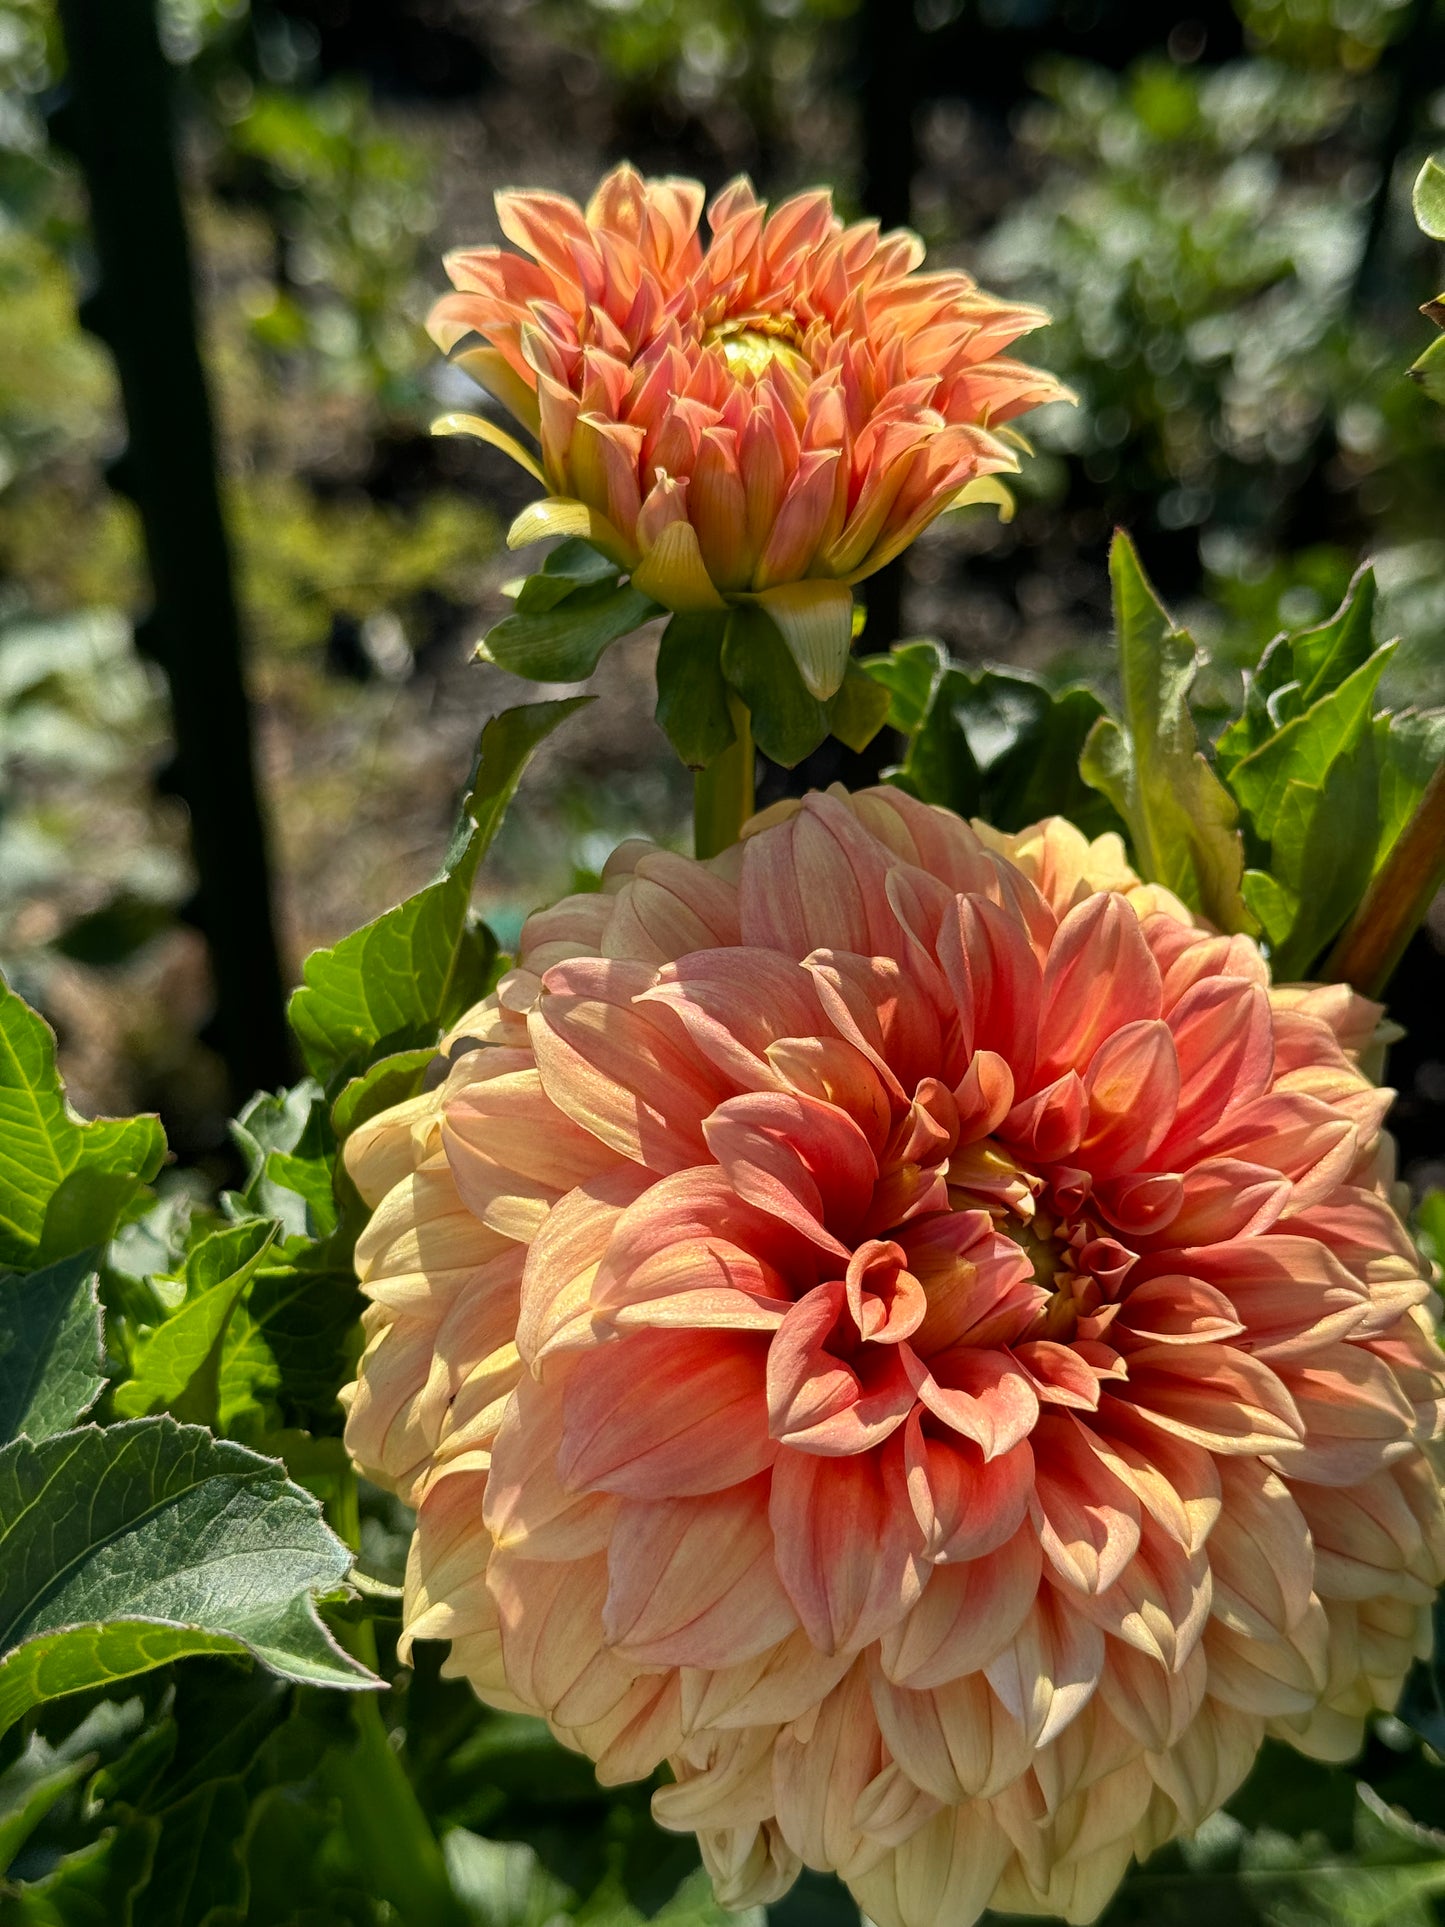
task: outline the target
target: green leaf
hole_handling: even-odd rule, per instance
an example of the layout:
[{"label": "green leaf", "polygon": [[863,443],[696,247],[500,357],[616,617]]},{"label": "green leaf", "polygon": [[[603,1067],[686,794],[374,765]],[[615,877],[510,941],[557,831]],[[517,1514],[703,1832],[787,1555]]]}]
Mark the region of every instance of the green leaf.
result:
[{"label": "green leaf", "polygon": [[1226,931],[1246,930],[1253,921],[1239,892],[1244,858],[1235,803],[1200,750],[1188,699],[1198,666],[1193,639],[1173,626],[1146,577],[1129,536],[1117,532],[1110,557],[1123,696],[1123,724],[1101,716],[1087,737],[1079,767],[1085,782],[1106,796],[1128,827],[1137,866],[1147,880],[1163,884]]},{"label": "green leaf", "polygon": [[1342,754],[1353,753],[1371,737],[1375,688],[1396,645],[1389,644],[1376,651],[1336,687],[1276,731],[1256,749],[1236,763],[1229,774],[1229,787],[1248,817],[1253,833],[1266,845],[1273,845],[1290,784],[1321,790],[1332,765]]},{"label": "green leaf", "polygon": [[354,1362],[357,1345],[355,1329],[361,1303],[353,1269],[323,1245],[264,1264],[226,1328],[219,1375],[220,1426],[226,1433],[239,1432],[249,1437],[271,1425],[339,1428],[341,1414],[335,1396]]},{"label": "green leaf", "polygon": [[1261,746],[1314,702],[1330,694],[1369,659],[1373,649],[1372,632],[1377,596],[1373,568],[1367,564],[1355,573],[1339,609],[1325,623],[1304,631],[1283,633],[1270,641],[1253,672],[1246,672],[1244,712],[1222,731],[1216,746],[1216,764],[1227,783],[1236,764]]},{"label": "green leaf", "polygon": [[941,680],[924,723],[915,736],[897,781],[931,802],[945,800],[931,791],[950,786],[960,791],[957,807],[1004,830],[1019,830],[1049,815],[1064,815],[1089,835],[1120,827],[1117,816],[1079,776],[1079,758],[1085,742],[1104,706],[1092,691],[1076,686],[1057,692],[1025,673],[949,668]]},{"label": "green leaf", "polygon": [[27,1750],[0,1778],[0,1875],[9,1869],[16,1856],[57,1800],[93,1769],[94,1756],[56,1760],[39,1736],[32,1734]]},{"label": "green leaf", "polygon": [[889,692],[851,660],[846,667],[843,681],[830,703],[832,734],[848,748],[859,754],[865,749],[888,720],[891,704]]},{"label": "green leaf", "polygon": [[[1228,784],[1245,812],[1251,847],[1259,861],[1246,875],[1245,894],[1269,941],[1272,969],[1282,980],[1302,976],[1353,913],[1381,858],[1382,753],[1390,754],[1389,723],[1372,715],[1376,685],[1394,647],[1386,644],[1337,681],[1322,675],[1305,687],[1326,691],[1232,766]],[[1410,763],[1420,743],[1407,733],[1399,739],[1399,760],[1387,779],[1392,810],[1412,808]]]},{"label": "green leaf", "polygon": [[186,1256],[186,1300],[171,1317],[136,1340],[131,1359],[131,1377],[116,1388],[113,1405],[122,1418],[168,1411],[191,1422],[215,1424],[219,1419],[221,1363],[227,1328],[239,1300],[278,1233],[276,1222],[257,1218],[205,1236]]},{"label": "green leaf", "polygon": [[7,1442],[23,1433],[36,1440],[71,1427],[95,1402],[106,1382],[102,1372],[102,1323],[93,1253],[82,1253],[29,1275],[0,1280],[0,1442]]},{"label": "green leaf", "polygon": [[1445,1189],[1436,1186],[1426,1193],[1415,1210],[1413,1219],[1417,1242],[1427,1258],[1442,1271],[1441,1283],[1445,1283]]},{"label": "green leaf", "polygon": [[336,1229],[337,1211],[331,1175],[336,1146],[324,1091],[312,1078],[284,1092],[254,1095],[230,1127],[232,1138],[248,1159],[246,1181],[241,1195],[249,1212],[278,1220],[286,1237],[326,1238]]},{"label": "green leaf", "polygon": [[722,671],[721,654],[727,623],[725,614],[674,614],[663,633],[659,647],[656,670],[657,696],[656,719],[680,759],[689,769],[704,769],[733,742],[736,734],[729,708],[728,688]]},{"label": "green leaf", "polygon": [[1372,740],[1366,736],[1333,762],[1319,786],[1296,780],[1289,781],[1275,818],[1267,869],[1246,870],[1244,892],[1268,939],[1273,973],[1281,982],[1301,978],[1332,937],[1341,929],[1368,886],[1378,830],[1377,813],[1378,778]]},{"label": "green leaf", "polygon": [[941,644],[931,638],[896,644],[889,653],[862,658],[857,666],[881,685],[889,694],[890,703],[887,721],[890,726],[907,736],[915,735],[926,719],[941,680],[948,667],[947,654]]},{"label": "green leaf", "polygon": [[159,1823],[144,1819],[102,1836],[80,1850],[65,1855],[43,1878],[17,1885],[12,1907],[5,1916],[5,1927],[134,1927],[133,1903],[148,1882]]},{"label": "green leaf", "polygon": [[344,1087],[332,1108],[331,1124],[339,1145],[360,1125],[381,1112],[418,1094],[426,1071],[437,1058],[433,1048],[393,1054],[378,1061]]},{"label": "green leaf", "polygon": [[67,1105],[55,1065],[55,1038],[47,1025],[0,979],[0,1264],[18,1269],[40,1268],[77,1251],[106,1243],[124,1209],[157,1172],[166,1152],[160,1121],[153,1117],[89,1121],[81,1120]]},{"label": "green leaf", "polygon": [[1379,830],[1375,866],[1378,870],[1418,806],[1430,780],[1445,761],[1445,709],[1421,710],[1410,709],[1375,717],[1373,725],[1378,766],[1380,771]]},{"label": "green leaf", "polygon": [[477,653],[501,668],[539,682],[566,683],[583,681],[592,674],[605,648],[664,612],[659,605],[635,588],[604,579],[574,588],[553,607],[534,613],[519,612],[506,617],[489,631]]},{"label": "green leaf", "polygon": [[440,875],[432,884],[329,949],[313,953],[303,968],[303,984],[290,999],[289,1018],[310,1071],[330,1089],[365,1069],[377,1057],[433,1044],[441,1031],[486,991],[489,964],[467,934],[467,910],[475,874],[533,750],[564,720],[591,699],[583,697],[521,706],[491,719],[483,731],[474,776]]},{"label": "green leaf", "polygon": [[342,1584],[352,1556],[325,1524],[314,1500],[286,1480],[281,1465],[165,1417],[65,1433],[38,1443],[17,1439],[0,1456],[0,1731],[43,1700],[113,1682],[196,1652],[247,1651],[281,1676],[318,1685],[358,1687],[371,1676],[339,1648],[316,1614],[312,1596]]},{"label": "green leaf", "polygon": [[1427,397],[1438,404],[1445,405],[1445,334],[1432,341],[1406,372],[1423,390]]},{"label": "green leaf", "polygon": [[1416,222],[1424,233],[1437,240],[1445,240],[1445,167],[1437,159],[1429,158],[1425,162],[1414,184],[1412,199]]},{"label": "green leaf", "polygon": [[721,655],[722,673],[751,714],[756,747],[780,766],[792,768],[817,747],[829,733],[829,707],[809,693],[779,630],[763,610],[755,605],[741,605],[729,611]]}]

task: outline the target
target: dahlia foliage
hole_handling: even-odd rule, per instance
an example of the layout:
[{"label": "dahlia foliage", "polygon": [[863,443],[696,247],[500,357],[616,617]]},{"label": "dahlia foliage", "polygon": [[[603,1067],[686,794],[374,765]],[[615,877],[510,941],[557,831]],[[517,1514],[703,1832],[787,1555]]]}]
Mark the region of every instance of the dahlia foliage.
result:
[{"label": "dahlia foliage", "polygon": [[[369,1340],[349,1402],[348,1444],[359,1466],[417,1508],[404,1637],[450,1639],[450,1663],[491,1705],[540,1714],[610,1782],[672,1769],[654,1807],[666,1827],[695,1831],[721,1899],[740,1906],[780,1896],[803,1865],[837,1871],[880,1927],[961,1927],[986,1907],[1091,1919],[1135,1856],[1199,1825],[1243,1780],[1266,1733],[1321,1759],[1345,1758],[1429,1642],[1429,1601],[1445,1573],[1445,1514],[1433,1459],[1443,1389],[1419,1259],[1393,1211],[1385,1093],[1365,1073],[1380,1010],[1344,986],[1274,985],[1254,941],[1217,933],[1129,869],[1121,844],[1054,819],[1008,837],[887,788],[778,806],[711,862],[625,845],[598,894],[571,897],[528,922],[517,965],[447,1039],[427,1091],[360,1127],[346,1163],[374,1215],[357,1248]],[[651,261],[699,276],[685,201],[675,225],[644,228]],[[735,194],[716,225],[757,241],[761,214]],[[827,286],[820,209],[793,214]],[[578,237],[544,272],[557,288],[588,259]],[[655,325],[650,293],[622,311]]]},{"label": "dahlia foliage", "polygon": [[999,501],[985,478],[1017,469],[1020,443],[1006,423],[1065,392],[1052,376],[1007,357],[1004,350],[1047,317],[985,294],[961,271],[919,273],[924,247],[914,234],[840,222],[827,192],[803,193],[768,212],[745,180],[732,183],[708,208],[709,245],[699,238],[705,191],[694,180],[645,180],[624,164],[606,177],[584,211],[562,196],[533,192],[497,196],[502,233],[526,254],[495,248],[460,249],[446,262],[457,291],[437,303],[429,325],[443,350],[479,338],[455,357],[539,442],[540,461],[483,417],[452,415],[438,426],[481,435],[516,457],[550,493],[514,524],[514,546],[551,533],[584,538],[631,575],[633,586],[675,612],[722,610],[728,600],[759,603],[782,629],[815,696],[831,696],[843,672],[851,621],[851,586],[883,566],[970,488]]}]

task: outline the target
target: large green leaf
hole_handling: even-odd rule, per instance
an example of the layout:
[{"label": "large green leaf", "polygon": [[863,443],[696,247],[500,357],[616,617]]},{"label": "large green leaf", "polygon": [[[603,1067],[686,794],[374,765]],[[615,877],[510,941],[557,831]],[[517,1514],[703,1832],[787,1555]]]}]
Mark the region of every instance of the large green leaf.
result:
[{"label": "large green leaf", "polygon": [[949,663],[939,643],[924,641],[902,645],[888,656],[867,658],[860,666],[887,690],[890,703],[887,720],[908,737],[905,759],[889,779],[924,801],[942,804],[965,816],[980,816],[1002,830],[1018,830],[1048,815],[1064,815],[1090,834],[1121,827],[1113,810],[1078,774],[1079,755],[1094,723],[1104,712],[1100,699],[1082,686],[1053,691],[1040,679],[1018,671],[972,670]]},{"label": "large green leaf", "polygon": [[432,884],[330,948],[313,953],[303,968],[304,985],[291,996],[289,1019],[311,1072],[330,1089],[364,1069],[376,1057],[433,1043],[441,1030],[486,991],[490,956],[468,944],[467,911],[475,874],[531,753],[554,729],[590,698],[572,698],[564,701],[524,705],[492,718],[482,733],[475,771],[442,872]]},{"label": "large green leaf", "polygon": [[95,1402],[106,1383],[101,1371],[102,1327],[93,1253],[82,1253],[29,1275],[0,1279],[0,1443],[24,1434],[35,1440],[71,1427]]},{"label": "large green leaf", "polygon": [[1110,555],[1123,701],[1123,724],[1103,716],[1092,726],[1079,765],[1085,781],[1106,796],[1127,825],[1136,863],[1147,880],[1163,884],[1226,931],[1249,929],[1253,921],[1241,894],[1243,855],[1236,805],[1200,749],[1188,698],[1197,670],[1197,649],[1188,634],[1174,626],[1151,587],[1128,535],[1118,531]]},{"label": "large green leaf", "polygon": [[166,1152],[159,1120],[150,1116],[86,1122],[67,1105],[56,1069],[54,1035],[43,1021],[0,979],[0,1264],[18,1269],[36,1268],[106,1241],[124,1209],[158,1170]]},{"label": "large green leaf", "polygon": [[325,1524],[315,1501],[287,1480],[280,1464],[162,1416],[101,1428],[89,1426],[36,1443],[19,1439],[0,1452],[0,1731],[41,1701],[115,1681],[197,1652],[248,1651],[274,1671],[294,1680],[337,1687],[365,1686],[371,1676],[338,1647],[316,1614],[313,1596],[343,1583],[351,1555]]},{"label": "large green leaf", "polygon": [[135,1340],[128,1379],[116,1388],[113,1405],[122,1418],[167,1411],[194,1423],[217,1424],[221,1400],[221,1368],[227,1330],[238,1303],[280,1229],[274,1221],[256,1218],[206,1235],[186,1254],[184,1301],[168,1319]]}]

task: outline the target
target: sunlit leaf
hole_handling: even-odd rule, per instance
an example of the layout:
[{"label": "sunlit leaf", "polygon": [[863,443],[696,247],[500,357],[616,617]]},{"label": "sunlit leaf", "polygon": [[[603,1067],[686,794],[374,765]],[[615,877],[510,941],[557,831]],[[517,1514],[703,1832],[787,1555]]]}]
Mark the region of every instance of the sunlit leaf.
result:
[{"label": "sunlit leaf", "polygon": [[1150,585],[1129,536],[1117,532],[1110,559],[1123,696],[1123,723],[1102,716],[1091,729],[1079,765],[1085,781],[1106,796],[1127,825],[1137,866],[1147,880],[1163,884],[1226,931],[1247,929],[1253,921],[1239,891],[1244,861],[1236,805],[1200,749],[1188,698],[1197,670],[1197,651],[1191,638],[1172,624]]},{"label": "sunlit leaf", "polygon": [[166,1152],[160,1121],[150,1116],[85,1122],[67,1104],[55,1066],[55,1039],[47,1024],[0,980],[0,1265],[27,1270],[106,1242],[122,1212],[158,1170]]},{"label": "sunlit leaf", "polygon": [[203,1237],[187,1255],[185,1271],[186,1300],[167,1320],[135,1340],[130,1361],[130,1377],[115,1390],[115,1410],[125,1418],[167,1411],[192,1422],[215,1425],[219,1416],[221,1364],[228,1326],[241,1297],[279,1231],[276,1222],[257,1218]]},{"label": "sunlit leaf", "polygon": [[896,644],[889,653],[861,658],[859,667],[888,691],[890,702],[887,723],[910,738],[920,729],[929,712],[936,691],[949,665],[947,654],[941,644],[930,638]]},{"label": "sunlit leaf", "polygon": [[603,582],[616,582],[620,572],[615,564],[585,541],[573,537],[560,543],[545,559],[539,572],[526,578],[516,594],[517,612],[529,615],[543,614],[554,608],[580,588]]},{"label": "sunlit leaf", "polygon": [[316,1614],[312,1596],[342,1583],[351,1555],[325,1524],[313,1499],[286,1480],[281,1466],[197,1428],[163,1417],[68,1432],[38,1443],[19,1439],[0,1452],[0,1730],[42,1700],[119,1680],[196,1652],[247,1651],[284,1677],[333,1686],[363,1686],[369,1676],[339,1648]]},{"label": "sunlit leaf", "polygon": [[1235,766],[1316,701],[1330,694],[1365,662],[1373,650],[1372,629],[1377,597],[1374,570],[1367,564],[1353,577],[1340,607],[1327,621],[1311,629],[1278,635],[1267,645],[1255,670],[1246,673],[1244,706],[1241,716],[1223,730],[1216,745],[1216,763],[1226,782]]},{"label": "sunlit leaf", "polygon": [[435,1050],[425,1049],[398,1053],[380,1060],[343,1087],[332,1108],[331,1121],[336,1140],[341,1142],[362,1123],[380,1112],[417,1094],[426,1071],[436,1058]]}]

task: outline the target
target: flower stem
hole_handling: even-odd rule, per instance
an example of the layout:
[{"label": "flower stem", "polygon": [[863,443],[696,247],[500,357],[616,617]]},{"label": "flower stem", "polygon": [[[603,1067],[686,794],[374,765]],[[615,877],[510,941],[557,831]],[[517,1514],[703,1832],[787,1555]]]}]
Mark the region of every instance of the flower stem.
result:
[{"label": "flower stem", "polygon": [[1427,912],[1437,889],[1445,879],[1445,769],[1444,765],[1433,776],[1417,806],[1320,972],[1325,980],[1347,982],[1367,996],[1377,996],[1383,991],[1409,940]]},{"label": "flower stem", "polygon": [[695,776],[694,813],[696,855],[701,858],[713,857],[737,841],[743,823],[754,813],[755,755],[749,710],[731,690],[727,697],[735,734],[733,743]]}]

